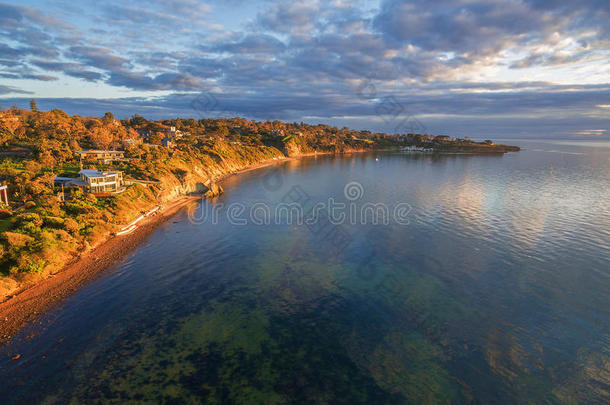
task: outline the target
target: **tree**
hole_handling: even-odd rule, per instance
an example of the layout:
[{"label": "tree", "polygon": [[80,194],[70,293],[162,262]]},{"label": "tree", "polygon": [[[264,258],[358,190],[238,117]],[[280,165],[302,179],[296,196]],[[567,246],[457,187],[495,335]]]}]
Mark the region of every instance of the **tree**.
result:
[{"label": "tree", "polygon": [[31,111],[36,112],[38,112],[39,111],[37,107],[36,101],[33,99],[31,99],[30,102],[30,107]]},{"label": "tree", "polygon": [[108,128],[99,126],[93,129],[90,135],[90,139],[94,144],[96,148],[103,149],[107,149],[113,141],[113,136],[111,132]]},{"label": "tree", "polygon": [[146,119],[141,116],[137,114],[136,114],[129,120],[130,122],[130,126],[135,127],[133,128],[139,129],[143,128],[149,123]]},{"label": "tree", "polygon": [[153,132],[149,137],[149,143],[157,145],[161,145],[163,137],[163,134],[160,132]]},{"label": "tree", "polygon": [[221,138],[225,138],[229,135],[229,131],[227,127],[223,125],[222,125],[217,128],[217,133]]},{"label": "tree", "polygon": [[106,112],[104,115],[103,122],[106,124],[112,123],[114,121],[114,117],[112,113],[110,112]]}]

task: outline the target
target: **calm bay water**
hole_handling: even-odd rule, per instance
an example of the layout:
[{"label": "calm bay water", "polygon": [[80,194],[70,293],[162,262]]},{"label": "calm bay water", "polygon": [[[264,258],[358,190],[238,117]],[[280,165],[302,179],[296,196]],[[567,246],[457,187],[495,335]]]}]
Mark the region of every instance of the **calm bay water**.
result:
[{"label": "calm bay water", "polygon": [[[229,180],[222,198],[191,208],[191,214],[217,212],[217,220],[191,221],[186,209],[151,236],[146,243],[37,324],[29,326],[0,352],[0,399],[1,403],[127,401],[193,403],[450,403],[610,403],[610,142],[522,142],[522,152],[500,156],[382,153],[306,159],[252,172]],[[315,227],[276,220],[260,225],[227,219],[228,211],[239,205],[250,213],[254,207],[276,207],[282,201],[294,201],[295,190],[315,202],[334,200],[360,212],[366,203],[382,203],[391,208],[408,203],[408,223],[391,220],[387,225],[345,220],[329,233]],[[360,195],[345,194],[345,185],[357,181]],[[16,352],[22,355],[16,362],[9,359]]]}]

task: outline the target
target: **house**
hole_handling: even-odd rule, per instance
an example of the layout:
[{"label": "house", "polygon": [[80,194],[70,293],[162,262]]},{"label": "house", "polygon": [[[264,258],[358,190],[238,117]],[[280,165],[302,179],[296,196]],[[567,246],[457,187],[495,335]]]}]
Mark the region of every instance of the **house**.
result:
[{"label": "house", "polygon": [[434,141],[440,143],[446,143],[451,142],[451,137],[449,136],[444,135],[440,135],[435,137],[434,136]]},{"label": "house", "polygon": [[106,171],[104,172],[93,169],[84,169],[79,172],[80,178],[70,182],[74,185],[79,186],[94,194],[110,194],[123,192],[125,190],[123,181],[122,172],[118,171]]},{"label": "house", "polygon": [[79,172],[80,177],[76,178],[59,176],[54,178],[54,183],[59,186],[66,187],[78,187],[95,195],[100,196],[120,193],[125,191],[123,176],[121,171],[99,171],[95,169],[84,169]]},{"label": "house", "polygon": [[13,122],[18,122],[21,120],[19,116],[14,115],[12,112],[8,111],[1,111],[0,114],[0,122],[4,123]]},{"label": "house", "polygon": [[183,134],[181,131],[176,129],[176,127],[172,126],[170,128],[170,136],[175,139],[179,139],[182,138]]},{"label": "house", "polygon": [[21,120],[21,118],[12,114],[13,113],[6,111],[8,112],[0,112],[0,123],[6,126],[12,131],[11,127],[15,126],[13,125],[18,125]]},{"label": "house", "polygon": [[169,130],[170,131],[165,131],[166,137],[172,138],[174,140],[178,140],[186,136],[190,135],[190,133],[188,132],[183,132],[179,130],[177,130],[175,126],[171,126]]},{"label": "house", "polygon": [[80,151],[74,151],[81,160],[95,160],[100,163],[107,164],[112,162],[112,161],[124,159],[124,151],[98,150],[84,150]]},{"label": "house", "polygon": [[125,139],[122,141],[123,145],[129,146],[133,146],[142,144],[142,138],[127,138],[129,139]]},{"label": "house", "polygon": [[161,141],[163,146],[169,148],[173,148],[174,146],[174,139],[170,137],[164,137]]}]

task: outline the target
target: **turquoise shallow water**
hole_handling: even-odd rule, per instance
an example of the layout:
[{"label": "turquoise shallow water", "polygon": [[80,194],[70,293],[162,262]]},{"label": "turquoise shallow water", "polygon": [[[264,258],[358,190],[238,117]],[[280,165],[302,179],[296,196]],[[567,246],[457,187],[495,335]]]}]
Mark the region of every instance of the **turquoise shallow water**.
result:
[{"label": "turquoise shallow water", "polygon": [[[522,152],[498,156],[383,153],[306,159],[252,172],[227,181],[224,196],[189,207],[148,238],[147,242],[39,322],[27,328],[0,350],[0,402],[8,404],[124,401],[194,403],[609,403],[610,395],[610,142],[521,142]],[[312,203],[328,203],[345,204],[346,219],[338,222],[319,214],[317,224],[299,224],[289,211],[276,210],[282,203],[295,203],[307,212]],[[373,225],[370,204],[386,204],[390,217]],[[370,213],[364,222],[350,214]],[[15,352],[22,355],[17,362],[8,359]]]}]

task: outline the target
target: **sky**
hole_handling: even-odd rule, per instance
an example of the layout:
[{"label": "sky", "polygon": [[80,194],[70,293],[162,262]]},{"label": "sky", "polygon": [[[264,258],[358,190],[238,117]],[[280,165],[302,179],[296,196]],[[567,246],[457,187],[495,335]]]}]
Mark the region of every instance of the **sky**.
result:
[{"label": "sky", "polygon": [[0,107],[27,106],[33,97],[41,109],[60,108],[71,114],[100,115],[109,110],[122,119],[137,114],[154,119],[184,117],[199,118],[241,116],[249,119],[317,123],[393,133],[417,132],[476,138],[610,138],[610,0],[433,0],[362,0],[292,1],[192,0],[68,1],[64,0],[0,2]]}]

